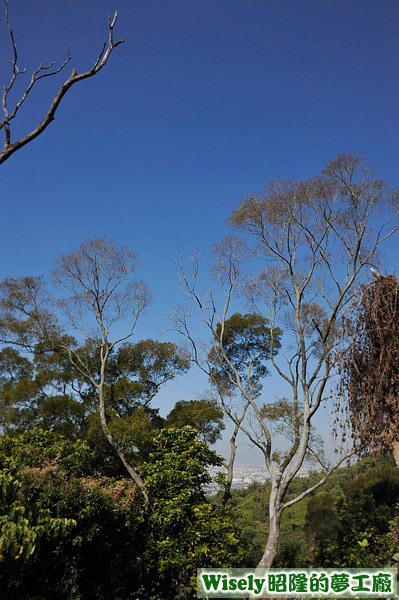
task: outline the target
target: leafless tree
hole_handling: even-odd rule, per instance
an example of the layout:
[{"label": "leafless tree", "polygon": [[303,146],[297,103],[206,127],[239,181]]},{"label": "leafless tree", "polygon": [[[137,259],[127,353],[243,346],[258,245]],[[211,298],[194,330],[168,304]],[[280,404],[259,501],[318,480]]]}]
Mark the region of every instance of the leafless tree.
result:
[{"label": "leafless tree", "polygon": [[[203,353],[191,329],[189,311],[180,310],[175,317],[176,328],[184,335],[191,345],[193,359],[213,380],[225,412],[233,422],[263,454],[272,483],[269,504],[269,537],[258,567],[265,568],[272,566],[278,547],[282,512],[318,488],[347,456],[342,457],[333,467],[326,464],[311,444],[311,421],[328,395],[328,383],[334,372],[333,356],[345,341],[348,322],[345,311],[365,267],[373,263],[379,245],[397,230],[397,193],[389,191],[383,182],[375,177],[371,168],[360,156],[347,154],[338,156],[329,162],[319,175],[306,181],[276,180],[268,182],[264,194],[247,196],[232,213],[229,223],[244,232],[246,243],[231,237],[215,247],[216,263],[213,273],[221,286],[204,296],[199,290],[199,261],[194,255],[189,268],[183,259],[178,263],[181,290],[196,306],[212,337],[212,348]],[[226,346],[225,328],[232,302],[237,292],[244,293],[253,310],[266,318],[270,326],[271,342],[266,358],[272,364],[274,372],[291,391],[289,398],[274,403],[265,393],[259,396],[257,382],[253,372],[254,356],[248,360],[245,374],[235,363]],[[288,487],[308,456],[313,453],[326,472],[319,482],[294,498],[286,499]],[[243,274],[244,254],[248,247],[259,265],[258,276]],[[277,339],[274,333],[279,325],[284,332],[284,347],[277,356],[275,351]],[[289,433],[290,446],[282,452],[278,447],[280,433]],[[242,403],[239,410],[232,402],[231,389],[237,390]],[[381,217],[389,212],[392,207],[395,220],[382,224]],[[215,356],[220,369],[214,369]],[[225,375],[219,376],[222,367]]]},{"label": "leafless tree", "polygon": [[25,73],[25,69],[20,70],[18,66],[18,53],[13,31],[9,23],[8,0],[4,0],[5,8],[5,19],[11,42],[13,57],[10,61],[11,65],[11,77],[8,85],[4,86],[2,97],[2,105],[4,117],[0,122],[0,129],[4,129],[4,144],[0,156],[0,164],[7,160],[12,154],[39,136],[54,119],[55,113],[65,95],[71,87],[80,81],[95,76],[106,64],[113,50],[125,40],[114,41],[113,36],[114,29],[117,19],[117,11],[112,19],[108,16],[108,42],[105,42],[92,67],[85,72],[79,73],[73,68],[71,75],[63,82],[51,103],[41,122],[27,134],[14,142],[11,139],[11,126],[19,111],[37,82],[45,78],[54,76],[62,71],[71,60],[70,53],[61,65],[56,69],[54,61],[47,65],[40,63],[36,70],[32,73],[28,84],[17,101],[12,108],[8,106],[9,93],[13,90],[18,78]]}]

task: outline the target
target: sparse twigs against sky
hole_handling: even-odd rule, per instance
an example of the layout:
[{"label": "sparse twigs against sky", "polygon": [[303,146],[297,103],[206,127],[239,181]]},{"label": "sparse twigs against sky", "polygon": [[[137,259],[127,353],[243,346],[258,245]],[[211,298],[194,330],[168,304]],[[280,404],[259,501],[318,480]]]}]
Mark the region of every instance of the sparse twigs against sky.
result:
[{"label": "sparse twigs against sky", "polygon": [[[339,355],[340,376],[338,400],[338,407],[348,408],[346,425],[350,425],[354,447],[360,452],[364,446],[378,452],[389,450],[393,452],[396,464],[399,468],[399,293],[399,284],[397,278],[392,275],[384,277],[377,273],[367,285],[359,291],[359,297],[355,299],[355,324],[350,345]],[[339,426],[346,422],[337,419]]]},{"label": "sparse twigs against sky", "polygon": [[17,45],[9,19],[8,0],[4,0],[5,10],[5,23],[9,33],[12,51],[11,68],[11,76],[8,84],[3,86],[2,105],[4,117],[0,122],[0,129],[4,129],[4,144],[0,156],[0,164],[7,160],[13,153],[27,144],[40,135],[54,119],[54,115],[64,96],[72,86],[78,82],[96,75],[106,64],[114,48],[123,43],[123,38],[115,42],[113,37],[114,29],[117,19],[117,11],[112,18],[108,17],[108,41],[103,44],[101,50],[91,68],[85,72],[79,73],[73,68],[71,75],[62,83],[57,92],[46,111],[42,120],[39,124],[33,127],[29,133],[17,140],[12,141],[11,136],[12,122],[16,117],[19,110],[25,102],[33,88],[43,78],[55,76],[63,70],[73,57],[69,52],[63,63],[57,68],[54,62],[44,65],[40,62],[36,70],[31,74],[29,82],[23,90],[17,102],[11,108],[8,103],[10,92],[14,89],[19,77],[24,75],[27,70],[19,68],[18,63],[19,59],[17,49]]},{"label": "sparse twigs against sky", "polygon": [[[211,348],[204,354],[190,329],[189,319],[182,311],[175,319],[177,329],[186,337],[191,345],[193,359],[210,377],[226,413],[236,425],[263,454],[272,483],[269,505],[269,537],[259,567],[271,567],[276,553],[279,539],[281,515],[284,509],[299,501],[323,483],[345,458],[332,467],[325,465],[326,476],[316,485],[289,501],[285,500],[288,487],[309,454],[314,455],[311,421],[327,396],[328,383],[334,371],[333,354],[345,344],[349,324],[345,311],[367,266],[372,266],[381,243],[398,229],[397,195],[375,176],[371,167],[360,155],[342,154],[331,160],[319,174],[308,180],[273,180],[268,182],[263,194],[247,196],[230,216],[230,223],[243,233],[243,242],[231,236],[215,248],[216,262],[214,274],[225,299],[219,304],[220,293],[213,291],[204,299],[198,290],[199,263],[195,256],[189,268],[182,259],[179,265],[181,290],[197,308],[211,335]],[[244,293],[255,314],[263,318],[269,329],[269,345],[263,349],[247,346],[245,362],[228,345],[229,312],[233,298],[238,292]],[[290,389],[290,397],[274,403],[260,387],[262,382],[255,368],[260,357]],[[279,429],[282,420],[290,424],[288,449],[281,453],[272,430]],[[257,274],[244,276],[245,250],[250,249],[258,268]],[[241,411],[234,408],[232,398],[234,390],[242,402]],[[316,454],[320,464],[324,465],[322,456]],[[279,350],[282,331],[282,346]]]}]

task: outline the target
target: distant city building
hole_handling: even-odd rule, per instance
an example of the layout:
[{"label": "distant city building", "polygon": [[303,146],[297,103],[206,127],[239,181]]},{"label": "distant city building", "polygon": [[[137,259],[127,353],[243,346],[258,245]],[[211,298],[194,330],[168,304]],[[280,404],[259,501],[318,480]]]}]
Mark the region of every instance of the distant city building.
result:
[{"label": "distant city building", "polygon": [[[265,466],[257,464],[253,464],[251,465],[236,465],[234,468],[234,475],[232,483],[232,489],[245,489],[252,483],[256,482],[262,484],[269,480],[270,478],[269,474]],[[206,494],[213,495],[217,493],[220,488],[216,483],[213,482],[203,487]],[[213,478],[220,472],[226,473],[226,469],[220,467],[216,467],[208,471]],[[315,467],[304,466],[298,471],[298,476],[306,476],[311,469]]]}]

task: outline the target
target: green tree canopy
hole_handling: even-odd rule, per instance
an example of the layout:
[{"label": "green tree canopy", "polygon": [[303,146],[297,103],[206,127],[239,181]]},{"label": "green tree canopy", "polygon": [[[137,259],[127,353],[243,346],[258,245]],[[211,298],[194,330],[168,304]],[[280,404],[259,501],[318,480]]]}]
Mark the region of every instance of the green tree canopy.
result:
[{"label": "green tree canopy", "polygon": [[261,315],[254,313],[243,314],[235,313],[224,322],[216,325],[214,337],[216,342],[209,355],[209,360],[211,364],[211,379],[228,389],[234,389],[234,383],[235,376],[233,372],[234,367],[248,386],[248,374],[250,374],[251,383],[256,389],[258,395],[261,390],[260,380],[266,376],[269,372],[265,363],[269,360],[272,352],[274,357],[281,346],[280,339],[282,332],[278,327],[273,330],[273,352],[272,349],[270,325],[266,318]]},{"label": "green tree canopy", "polygon": [[205,442],[209,444],[214,444],[217,440],[221,438],[221,433],[225,427],[223,420],[224,414],[222,410],[213,399],[201,398],[202,399],[188,401],[182,400],[178,401],[167,416],[165,422],[165,427],[181,427],[189,425],[196,429],[200,438]]},{"label": "green tree canopy", "polygon": [[0,439],[0,499],[3,516],[0,520],[0,540],[4,546],[0,560],[0,594],[11,599],[33,600],[38,597],[62,598],[66,600],[87,599],[144,600],[161,598],[168,600],[195,598],[196,568],[227,564],[241,566],[243,559],[237,531],[229,511],[207,502],[201,486],[210,481],[208,468],[221,462],[220,458],[198,439],[194,428],[187,427],[176,429],[163,429],[152,438],[148,460],[139,470],[152,499],[151,508],[145,505],[136,485],[128,477],[112,478],[96,473],[91,449],[83,441],[70,441],[52,431],[33,430],[12,437],[4,436]]}]

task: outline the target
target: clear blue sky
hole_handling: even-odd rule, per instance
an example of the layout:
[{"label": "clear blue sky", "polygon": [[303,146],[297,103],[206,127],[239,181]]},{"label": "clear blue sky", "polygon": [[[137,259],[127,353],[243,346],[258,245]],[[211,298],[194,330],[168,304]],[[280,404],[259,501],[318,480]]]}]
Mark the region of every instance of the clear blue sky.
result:
[{"label": "clear blue sky", "polygon": [[[0,277],[47,274],[58,254],[73,249],[85,239],[106,234],[143,256],[139,275],[153,288],[154,305],[138,329],[139,337],[157,337],[172,303],[179,301],[172,262],[179,244],[186,242],[208,252],[209,246],[227,233],[226,217],[246,193],[261,190],[266,179],[277,175],[307,177],[317,172],[330,157],[348,150],[365,153],[387,184],[398,187],[399,127],[399,3],[395,0],[115,0],[34,0],[9,0],[10,21],[18,44],[20,69],[26,66],[28,74],[41,62],[62,61],[69,49],[73,57],[65,72],[69,75],[72,65],[84,71],[91,65],[107,35],[106,14],[120,11],[115,36],[126,38],[99,75],[74,87],[64,100],[53,123],[41,137],[15,154],[0,167],[1,200],[2,204]],[[33,92],[15,125],[15,132],[23,134],[40,120],[63,75],[56,80],[46,80]],[[4,23],[0,28],[0,84],[8,83],[12,53]],[[177,399],[195,393],[195,375],[173,393]],[[393,269],[397,243],[389,246]]]}]

